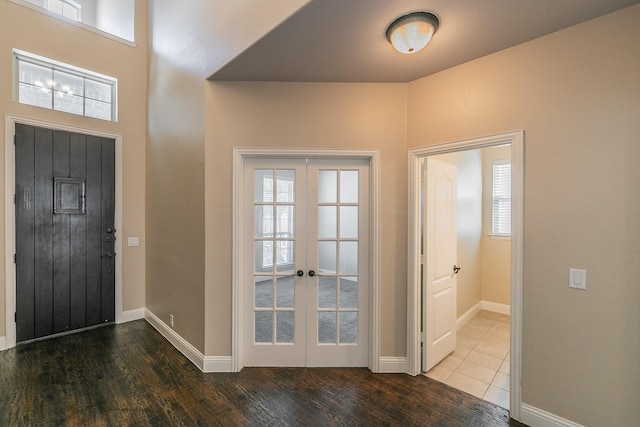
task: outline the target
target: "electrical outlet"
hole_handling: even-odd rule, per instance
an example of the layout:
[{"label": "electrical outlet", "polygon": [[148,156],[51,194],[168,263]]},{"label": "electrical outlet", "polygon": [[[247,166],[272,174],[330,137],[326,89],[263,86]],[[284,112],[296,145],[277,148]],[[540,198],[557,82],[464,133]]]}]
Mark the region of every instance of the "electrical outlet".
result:
[{"label": "electrical outlet", "polygon": [[170,323],[170,325],[173,329],[174,325],[174,318],[173,314],[170,314],[169,317]]}]

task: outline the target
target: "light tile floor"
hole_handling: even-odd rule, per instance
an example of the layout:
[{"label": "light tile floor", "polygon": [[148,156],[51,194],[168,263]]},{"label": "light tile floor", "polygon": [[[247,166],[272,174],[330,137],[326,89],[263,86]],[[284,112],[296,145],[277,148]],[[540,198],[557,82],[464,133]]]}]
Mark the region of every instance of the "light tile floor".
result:
[{"label": "light tile floor", "polygon": [[505,408],[509,410],[510,360],[510,316],[482,310],[458,331],[457,338],[457,346],[454,352],[425,374],[427,376]]}]

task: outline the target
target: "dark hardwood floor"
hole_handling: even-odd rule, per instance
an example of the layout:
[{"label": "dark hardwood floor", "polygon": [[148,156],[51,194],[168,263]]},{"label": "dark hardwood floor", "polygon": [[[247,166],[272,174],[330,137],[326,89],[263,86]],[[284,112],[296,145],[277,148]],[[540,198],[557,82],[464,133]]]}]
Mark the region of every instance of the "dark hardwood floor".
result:
[{"label": "dark hardwood floor", "polygon": [[413,377],[401,374],[372,374],[366,369],[245,368],[239,373],[203,374],[175,349],[144,320],[115,326],[109,326],[44,341],[25,344],[0,353],[0,426],[133,426],[282,425],[287,426],[378,425],[479,426],[522,426],[510,419],[506,410],[423,376]]}]

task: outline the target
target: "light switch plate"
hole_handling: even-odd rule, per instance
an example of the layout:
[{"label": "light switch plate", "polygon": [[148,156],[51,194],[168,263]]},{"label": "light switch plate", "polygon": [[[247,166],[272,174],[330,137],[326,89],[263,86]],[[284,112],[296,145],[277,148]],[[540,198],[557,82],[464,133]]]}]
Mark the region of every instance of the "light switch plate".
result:
[{"label": "light switch plate", "polygon": [[577,289],[586,290],[586,270],[578,269],[569,269],[569,287]]},{"label": "light switch plate", "polygon": [[129,247],[138,247],[139,245],[139,238],[137,237],[128,237],[128,242],[127,242]]}]

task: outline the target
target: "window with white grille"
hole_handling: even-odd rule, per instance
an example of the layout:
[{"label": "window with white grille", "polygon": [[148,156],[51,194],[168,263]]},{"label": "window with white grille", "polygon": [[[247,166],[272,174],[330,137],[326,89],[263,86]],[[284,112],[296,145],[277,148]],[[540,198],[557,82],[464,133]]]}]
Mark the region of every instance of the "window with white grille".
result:
[{"label": "window with white grille", "polygon": [[16,81],[18,102],[24,104],[110,121],[116,121],[116,109],[117,79],[22,51],[14,50],[14,57],[16,62],[17,77]]},{"label": "window with white grille", "polygon": [[510,236],[511,232],[511,164],[509,159],[497,160],[493,162],[492,207],[492,234],[498,236]]}]

